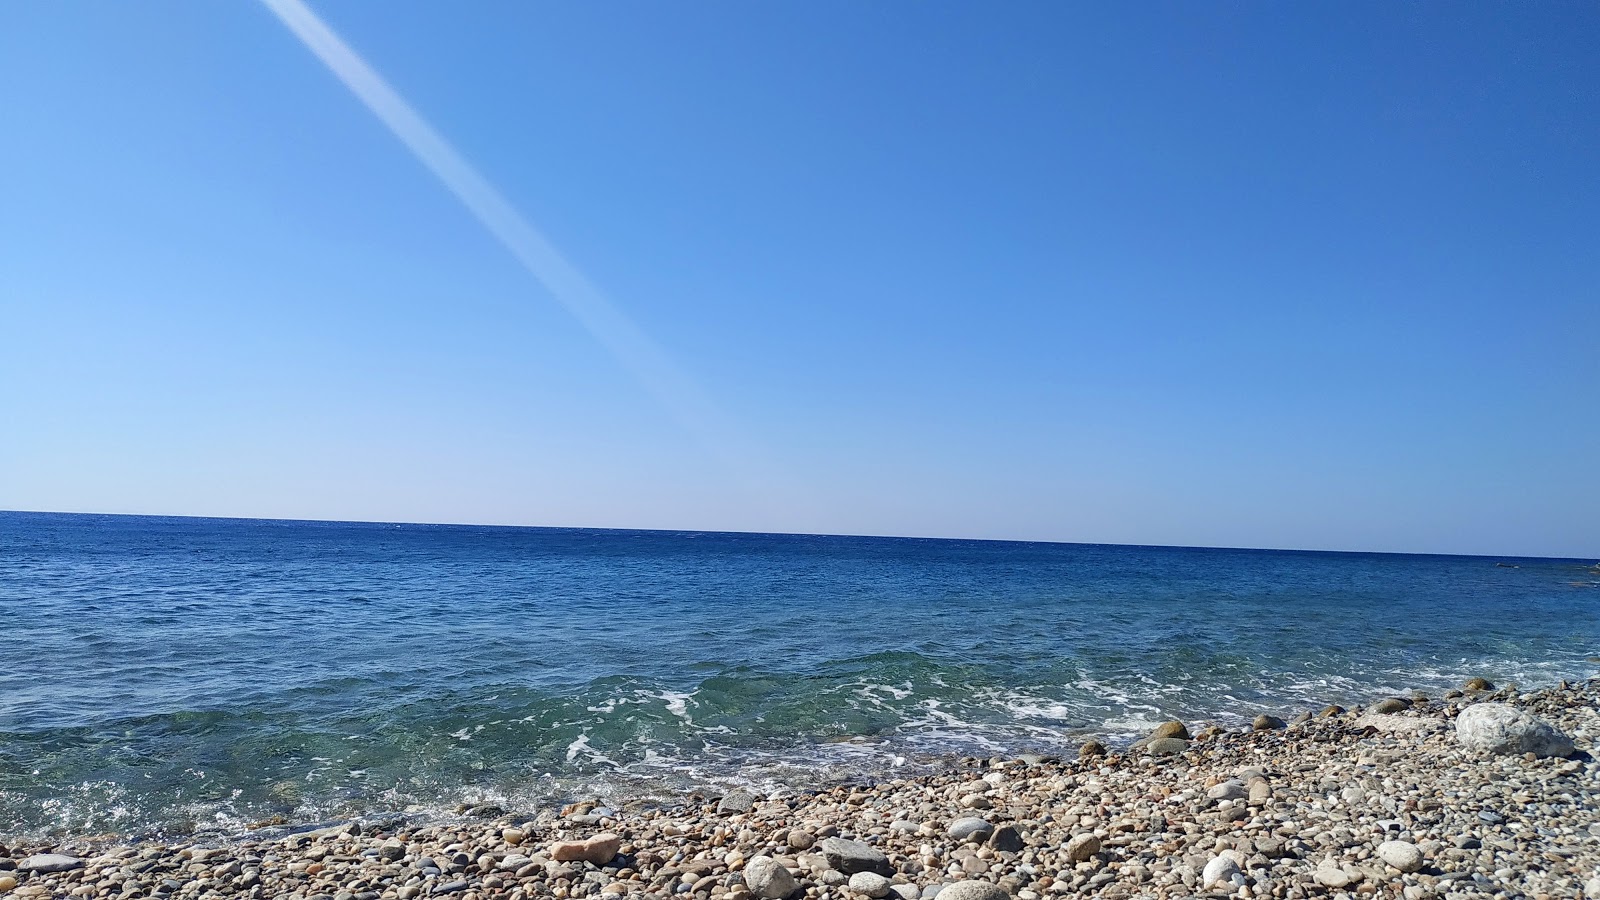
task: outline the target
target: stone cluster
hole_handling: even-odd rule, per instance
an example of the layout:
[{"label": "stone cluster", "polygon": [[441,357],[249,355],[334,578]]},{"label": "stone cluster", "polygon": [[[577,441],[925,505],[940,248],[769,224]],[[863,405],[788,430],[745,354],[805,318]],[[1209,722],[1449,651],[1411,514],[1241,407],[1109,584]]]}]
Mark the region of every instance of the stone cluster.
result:
[{"label": "stone cluster", "polygon": [[285,835],[245,835],[220,847],[171,842],[0,847],[0,894],[18,898],[263,898],[267,900],[510,900],[631,897],[652,900],[1040,900],[1063,898],[1539,898],[1600,897],[1600,764],[1590,755],[1600,731],[1600,680],[1525,693],[1475,679],[1443,698],[1389,697],[1360,710],[1331,707],[1285,720],[1263,713],[1246,732],[1175,721],[1120,751],[1092,740],[1077,759],[967,759],[935,775],[800,794],[738,791],[721,797],[691,797],[679,807],[613,811],[596,800],[531,815],[425,823],[363,821]]}]

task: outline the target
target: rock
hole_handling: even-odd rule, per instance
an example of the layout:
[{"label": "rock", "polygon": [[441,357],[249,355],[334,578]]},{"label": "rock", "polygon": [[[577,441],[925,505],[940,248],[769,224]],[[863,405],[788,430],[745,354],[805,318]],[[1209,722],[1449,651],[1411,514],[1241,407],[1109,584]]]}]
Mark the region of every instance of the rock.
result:
[{"label": "rock", "polygon": [[997,885],[981,881],[960,881],[945,886],[937,892],[936,897],[940,900],[1010,900],[1010,895]]},{"label": "rock", "polygon": [[1392,697],[1380,701],[1372,706],[1370,711],[1381,714],[1390,714],[1397,713],[1409,708],[1412,704],[1410,700]]},{"label": "rock", "polygon": [[550,846],[549,853],[551,859],[560,862],[583,861],[590,862],[597,866],[603,866],[611,861],[619,852],[622,841],[618,835],[610,833],[602,833],[582,841],[560,841]]},{"label": "rock", "polygon": [[1258,779],[1251,782],[1248,789],[1248,800],[1253,803],[1263,803],[1271,799],[1273,795],[1272,789],[1269,783],[1263,779]]},{"label": "rock", "polygon": [[1188,747],[1188,741],[1182,738],[1170,737],[1165,737],[1149,741],[1145,748],[1148,754],[1154,756],[1174,755],[1185,751]]},{"label": "rock", "polygon": [[1205,866],[1202,875],[1202,887],[1225,886],[1231,890],[1233,876],[1240,873],[1240,869],[1235,861],[1226,855],[1220,855],[1210,860]]},{"label": "rock", "polygon": [[1314,880],[1327,887],[1335,889],[1343,888],[1360,880],[1359,874],[1344,869],[1335,861],[1331,858],[1325,858],[1316,868],[1313,873]]},{"label": "rock", "polygon": [[848,883],[850,890],[877,900],[887,897],[891,891],[891,884],[888,878],[875,872],[858,872],[851,876]]},{"label": "rock", "polygon": [[1380,844],[1376,851],[1377,856],[1385,862],[1404,873],[1412,873],[1421,869],[1424,863],[1423,854],[1413,843],[1401,840],[1390,840]]},{"label": "rock", "polygon": [[786,841],[790,848],[799,851],[810,849],[815,842],[815,837],[808,831],[801,829],[790,829]]},{"label": "rock", "polygon": [[62,854],[48,853],[30,855],[17,864],[18,871],[40,873],[55,873],[69,871],[83,867],[84,863],[82,859]]},{"label": "rock", "polygon": [[383,842],[378,849],[378,857],[386,861],[393,862],[402,859],[406,853],[406,847],[405,843],[397,839],[392,838]]},{"label": "rock", "polygon": [[1600,872],[1597,872],[1595,876],[1591,877],[1585,884],[1584,888],[1585,896],[1592,898],[1600,898]]},{"label": "rock", "polygon": [[1080,747],[1079,756],[1080,759],[1088,759],[1107,755],[1108,749],[1105,744],[1097,740],[1088,740]]},{"label": "rock", "polygon": [[1287,723],[1283,719],[1266,714],[1260,714],[1253,720],[1252,729],[1258,731],[1279,730],[1287,727]]},{"label": "rock", "polygon": [[1015,825],[1001,825],[994,830],[987,843],[990,848],[1002,852],[1020,852],[1025,846],[1019,830]]},{"label": "rock", "polygon": [[1152,741],[1165,738],[1179,738],[1185,740],[1189,740],[1191,736],[1187,728],[1181,721],[1174,720],[1163,723],[1152,730],[1149,737]]},{"label": "rock", "polygon": [[717,813],[722,814],[737,814],[746,813],[753,809],[756,799],[755,795],[747,791],[736,790],[723,797],[717,807]]},{"label": "rock", "polygon": [[952,838],[964,842],[970,840],[983,841],[995,832],[995,826],[984,819],[973,817],[966,817],[954,821],[947,830],[947,835]]},{"label": "rock", "polygon": [[1230,780],[1216,784],[1207,790],[1207,797],[1214,800],[1234,800],[1245,799],[1248,795],[1248,790],[1241,782],[1234,780]]},{"label": "rock", "polygon": [[758,854],[747,861],[742,872],[745,884],[752,895],[763,900],[778,900],[796,892],[799,886],[793,875],[782,865],[770,857]]},{"label": "rock", "polygon": [[1492,691],[1496,689],[1493,683],[1481,677],[1474,677],[1468,679],[1463,686],[1463,690],[1468,691]]},{"label": "rock", "polygon": [[1317,714],[1317,718],[1328,718],[1340,715],[1346,711],[1344,707],[1337,705],[1328,705],[1321,709]]},{"label": "rock", "polygon": [[864,871],[871,871],[889,877],[894,874],[894,870],[887,857],[882,853],[863,843],[831,837],[818,844],[817,848],[827,861],[830,867],[846,875],[850,875]]},{"label": "rock", "polygon": [[18,883],[15,877],[8,873],[6,874],[0,874],[0,892],[8,892],[15,888]]},{"label": "rock", "polygon": [[1532,753],[1537,757],[1568,756],[1575,750],[1572,739],[1548,724],[1521,710],[1500,703],[1481,703],[1466,707],[1456,719],[1457,741],[1470,750],[1502,755]]},{"label": "rock", "polygon": [[519,845],[525,837],[524,833],[521,829],[513,828],[506,828],[501,830],[501,838],[507,844],[513,846]]},{"label": "rock", "polygon": [[895,884],[891,886],[892,892],[902,900],[919,900],[922,892],[913,884]]},{"label": "rock", "polygon": [[1064,850],[1065,854],[1072,863],[1079,863],[1087,861],[1100,852],[1102,846],[1101,841],[1098,837],[1092,834],[1082,834],[1072,837],[1066,844]]}]

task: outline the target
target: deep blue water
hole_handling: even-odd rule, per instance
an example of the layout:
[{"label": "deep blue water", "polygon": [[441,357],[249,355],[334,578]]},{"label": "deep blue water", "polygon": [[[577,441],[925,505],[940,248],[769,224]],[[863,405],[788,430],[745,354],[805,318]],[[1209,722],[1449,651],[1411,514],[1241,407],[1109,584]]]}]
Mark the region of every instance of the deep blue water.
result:
[{"label": "deep blue water", "polygon": [[1359,702],[1404,689],[1442,690],[1473,674],[1531,685],[1594,675],[1600,643],[1600,578],[1593,561],[1169,548],[848,537],[296,522],[0,512],[0,824],[11,833],[234,829],[273,816],[307,822],[368,812],[453,810],[459,803],[489,799],[517,809],[593,793],[618,802],[736,781],[798,784],[907,771],[949,755],[1062,751],[1092,732],[1126,739],[1171,716],[1239,723],[1264,710],[1286,715],[1329,702]]}]

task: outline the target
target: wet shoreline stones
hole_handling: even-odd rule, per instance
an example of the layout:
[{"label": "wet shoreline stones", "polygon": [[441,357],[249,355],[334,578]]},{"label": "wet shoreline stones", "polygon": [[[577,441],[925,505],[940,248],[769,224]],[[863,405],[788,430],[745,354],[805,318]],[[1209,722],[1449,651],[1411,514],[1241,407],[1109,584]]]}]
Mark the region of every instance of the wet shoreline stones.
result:
[{"label": "wet shoreline stones", "polygon": [[[1130,747],[1107,747],[1069,761],[1032,758],[973,760],[933,775],[805,793],[740,791],[721,797],[689,797],[679,807],[617,812],[595,800],[537,814],[425,824],[359,823],[284,835],[249,835],[216,847],[175,841],[123,844],[83,839],[0,847],[0,896],[23,898],[327,900],[512,900],[631,897],[665,900],[1006,900],[1175,898],[1571,898],[1600,895],[1600,766],[1592,756],[1600,728],[1600,680],[1525,693],[1467,682],[1454,697],[1323,711],[1240,731],[1175,722]],[[1477,717],[1532,726],[1543,743],[1510,742],[1502,752],[1479,747],[1469,735]]]}]

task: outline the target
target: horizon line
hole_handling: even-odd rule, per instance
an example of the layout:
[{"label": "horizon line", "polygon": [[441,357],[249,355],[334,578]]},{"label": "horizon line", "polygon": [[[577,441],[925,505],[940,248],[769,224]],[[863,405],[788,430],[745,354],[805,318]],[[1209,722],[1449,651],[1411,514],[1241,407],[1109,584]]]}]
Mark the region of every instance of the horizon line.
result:
[{"label": "horizon line", "polygon": [[796,532],[741,530],[709,528],[652,528],[588,525],[542,525],[495,522],[431,522],[303,517],[245,516],[120,512],[77,510],[38,510],[0,509],[0,515],[13,514],[185,519],[224,521],[437,527],[461,527],[638,532],[669,534],[697,533],[702,534],[797,537],[828,537],[897,540],[918,540],[1026,544],[1049,544],[1065,546],[1184,550],[1202,550],[1363,555],[1431,556],[1490,559],[1508,559],[1583,562],[1594,559],[1600,567],[1600,557],[1540,556],[1525,555],[1381,550],[1346,550],[1298,547],[1251,547],[1193,544],[1150,544],[1036,539],[903,534],[864,534],[841,532]]}]

